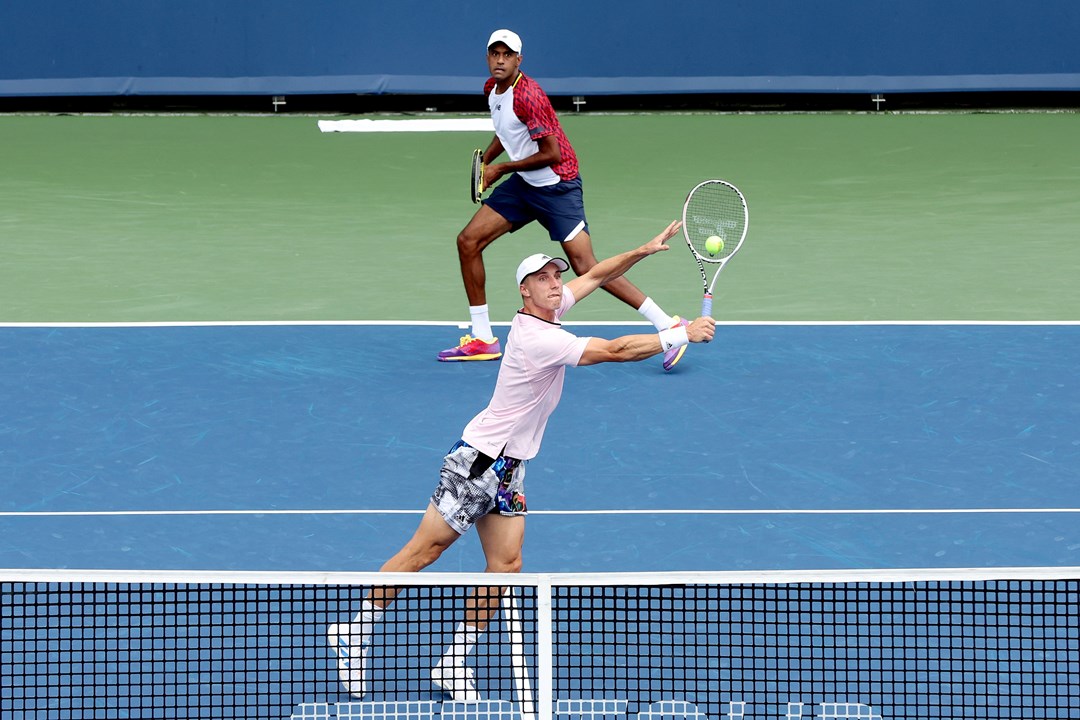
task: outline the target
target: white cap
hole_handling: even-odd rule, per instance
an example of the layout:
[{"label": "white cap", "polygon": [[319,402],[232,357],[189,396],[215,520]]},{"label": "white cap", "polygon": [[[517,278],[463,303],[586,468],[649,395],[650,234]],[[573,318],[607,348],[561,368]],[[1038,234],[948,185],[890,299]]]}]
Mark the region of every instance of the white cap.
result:
[{"label": "white cap", "polygon": [[521,53],[522,42],[519,36],[511,30],[505,29],[500,29],[493,32],[490,37],[487,44],[487,48],[498,42],[505,43],[514,53]]},{"label": "white cap", "polygon": [[532,255],[526,258],[519,264],[516,275],[519,286],[526,276],[536,273],[550,263],[554,263],[560,271],[565,271],[569,270],[569,266],[567,262],[561,258],[555,258],[542,253]]}]

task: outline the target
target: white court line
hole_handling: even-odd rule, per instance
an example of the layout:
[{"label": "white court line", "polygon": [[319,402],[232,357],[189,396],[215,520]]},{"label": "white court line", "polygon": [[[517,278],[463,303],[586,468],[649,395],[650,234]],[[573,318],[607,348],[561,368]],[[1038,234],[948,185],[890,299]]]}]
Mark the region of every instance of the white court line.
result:
[{"label": "white court line", "polygon": [[[531,510],[528,515],[573,516],[634,515],[725,515],[736,516],[759,515],[914,515],[937,514],[1031,514],[1080,513],[1080,508],[891,508],[887,509],[629,509],[587,510]],[[50,517],[177,516],[311,515],[422,515],[426,510],[406,509],[277,509],[270,510],[244,509],[240,510],[115,510],[93,511],[0,511],[0,517]]]},{"label": "white court line", "polygon": [[367,119],[319,120],[317,124],[320,131],[324,133],[337,132],[360,132],[365,133],[378,132],[477,132],[494,133],[494,127],[491,116],[471,118],[427,118],[405,119]]}]

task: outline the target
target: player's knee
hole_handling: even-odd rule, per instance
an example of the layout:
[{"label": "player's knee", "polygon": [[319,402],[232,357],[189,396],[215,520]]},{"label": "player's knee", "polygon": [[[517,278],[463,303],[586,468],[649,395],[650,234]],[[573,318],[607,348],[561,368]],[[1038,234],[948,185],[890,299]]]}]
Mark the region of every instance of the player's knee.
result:
[{"label": "player's knee", "polygon": [[481,254],[484,247],[491,242],[482,236],[465,229],[457,236],[457,248],[460,256],[467,257]]},{"label": "player's knee", "polygon": [[414,564],[417,571],[421,570],[429,566],[439,559],[445,548],[437,547],[430,547],[414,555]]},{"label": "player's knee", "polygon": [[519,554],[512,557],[489,561],[487,568],[487,572],[504,573],[519,573],[523,566],[522,556]]},{"label": "player's knee", "polygon": [[406,556],[409,567],[405,571],[418,571],[427,567],[435,562],[451,544],[448,543],[431,542],[422,544],[416,543],[410,544],[406,549]]},{"label": "player's knee", "polygon": [[590,247],[579,247],[575,246],[572,250],[569,246],[564,246],[568,261],[575,274],[579,276],[584,274],[599,262]]},{"label": "player's knee", "polygon": [[598,263],[594,256],[580,257],[571,256],[568,259],[572,269],[576,275],[580,276],[586,273],[590,270]]},{"label": "player's knee", "polygon": [[456,242],[459,255],[466,256],[476,252],[476,242],[463,230],[457,237],[457,241]]}]

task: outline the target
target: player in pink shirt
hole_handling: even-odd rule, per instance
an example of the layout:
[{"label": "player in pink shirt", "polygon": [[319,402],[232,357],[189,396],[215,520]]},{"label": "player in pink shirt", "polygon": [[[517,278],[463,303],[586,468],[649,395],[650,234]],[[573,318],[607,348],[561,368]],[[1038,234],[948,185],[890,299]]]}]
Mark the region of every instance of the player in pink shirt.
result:
[{"label": "player in pink shirt", "polygon": [[[551,240],[559,243],[576,275],[584,275],[597,263],[585,214],[582,185],[577,157],[544,90],[530,77],[520,71],[522,43],[518,34],[506,29],[494,31],[488,41],[488,67],[491,74],[484,87],[496,134],[482,156],[486,165],[484,187],[492,187],[500,178],[507,177],[495,188],[457,238],[459,259],[471,317],[471,331],[455,346],[439,352],[439,361],[498,360],[503,350],[491,327],[485,287],[484,249],[501,236],[536,221],[546,229]],[[628,279],[619,277],[603,288],[639,312],[659,330],[684,324],[688,321],[667,314]],[[681,358],[686,347],[677,347],[664,353],[663,368],[669,371]],[[494,162],[505,153],[507,161]]]},{"label": "player in pink shirt", "polygon": [[[428,566],[475,524],[485,555],[487,572],[510,573],[521,571],[526,509],[524,486],[525,465],[539,450],[546,425],[561,396],[566,368],[600,363],[639,361],[693,342],[708,342],[714,337],[715,321],[707,316],[654,334],[627,335],[612,340],[594,337],[576,337],[558,324],[563,314],[601,286],[621,276],[643,258],[668,249],[667,241],[679,231],[680,223],[676,221],[645,245],[595,264],[589,271],[563,284],[561,273],[570,268],[565,260],[538,253],[521,261],[516,276],[523,304],[512,323],[504,356],[490,403],[472,419],[444,459],[439,482],[414,536],[380,570],[386,572],[416,572]],[[466,658],[500,604],[503,588],[477,588],[467,602],[466,616],[456,629],[453,643],[432,671],[432,680],[456,700],[480,700]],[[331,625],[327,635],[338,660],[339,677],[348,692],[360,698],[367,690],[365,673],[373,629],[398,591],[394,588],[373,588],[353,622]]]}]

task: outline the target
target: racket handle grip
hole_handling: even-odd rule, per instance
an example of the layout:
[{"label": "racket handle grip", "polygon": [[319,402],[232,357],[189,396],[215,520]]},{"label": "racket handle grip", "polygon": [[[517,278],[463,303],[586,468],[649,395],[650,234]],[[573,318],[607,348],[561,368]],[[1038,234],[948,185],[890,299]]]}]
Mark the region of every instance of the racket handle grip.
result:
[{"label": "racket handle grip", "polygon": [[711,294],[705,294],[703,299],[702,306],[702,317],[711,317],[712,313],[712,309],[713,297]]}]

